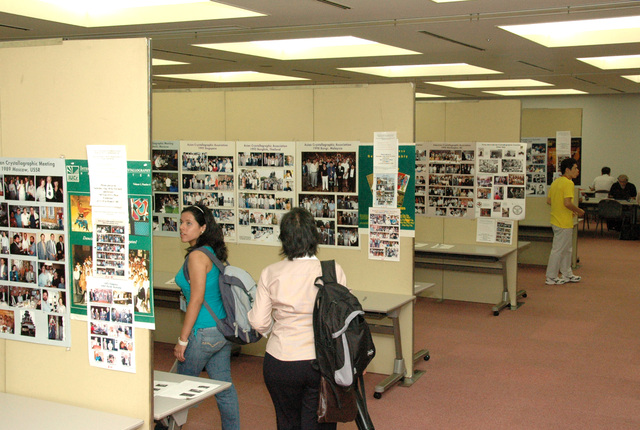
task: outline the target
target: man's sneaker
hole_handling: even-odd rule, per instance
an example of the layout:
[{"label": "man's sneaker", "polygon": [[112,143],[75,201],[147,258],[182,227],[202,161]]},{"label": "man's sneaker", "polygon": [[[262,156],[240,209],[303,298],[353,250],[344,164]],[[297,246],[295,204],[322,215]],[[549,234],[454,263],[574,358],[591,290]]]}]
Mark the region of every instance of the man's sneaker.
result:
[{"label": "man's sneaker", "polygon": [[572,275],[568,277],[564,275],[562,279],[566,282],[569,282],[576,283],[581,281],[581,277],[576,275]]},{"label": "man's sneaker", "polygon": [[547,277],[545,283],[548,285],[561,285],[566,283],[568,281],[563,278],[558,277],[554,278],[551,278]]}]

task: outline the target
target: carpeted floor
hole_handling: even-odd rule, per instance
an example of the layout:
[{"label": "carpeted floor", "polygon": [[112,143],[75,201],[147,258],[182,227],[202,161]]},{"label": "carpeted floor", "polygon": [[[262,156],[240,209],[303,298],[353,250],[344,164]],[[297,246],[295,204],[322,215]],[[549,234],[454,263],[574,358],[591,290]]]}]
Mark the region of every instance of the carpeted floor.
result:
[{"label": "carpeted floor", "polygon": [[[615,233],[605,233],[603,237],[587,230],[579,239],[580,268],[574,272],[584,278],[581,283],[558,286],[544,285],[544,267],[519,267],[518,288],[527,290],[525,305],[515,311],[504,311],[495,318],[486,304],[418,299],[415,308],[415,348],[429,348],[431,360],[418,362],[415,368],[427,371],[411,388],[393,387],[379,399],[373,399],[373,386],[386,376],[368,373],[365,378],[370,413],[377,430],[414,429],[454,430],[463,429],[617,429],[640,429],[640,289],[637,272],[640,268],[640,241],[617,241]],[[262,381],[261,358],[242,356],[232,359],[233,378],[239,394],[243,429],[275,430],[275,418],[269,397]],[[220,428],[218,412],[213,399],[190,411],[185,430]],[[167,370],[172,366],[172,345],[155,343],[155,369]],[[339,424],[338,429],[356,429],[355,424]]]}]

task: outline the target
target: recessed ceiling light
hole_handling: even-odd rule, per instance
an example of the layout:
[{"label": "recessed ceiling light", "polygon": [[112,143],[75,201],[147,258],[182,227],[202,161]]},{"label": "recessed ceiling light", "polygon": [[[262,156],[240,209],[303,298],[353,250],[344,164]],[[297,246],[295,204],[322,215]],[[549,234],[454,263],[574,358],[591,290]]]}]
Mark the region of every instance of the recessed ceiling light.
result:
[{"label": "recessed ceiling light", "polygon": [[469,0],[431,0],[432,2],[439,3],[459,2],[464,1],[471,1]]},{"label": "recessed ceiling light", "polygon": [[415,98],[441,98],[446,96],[426,93],[416,93],[415,96]]},{"label": "recessed ceiling light", "polygon": [[640,15],[628,17],[582,20],[519,25],[498,26],[503,29],[547,47],[582,46],[627,43],[640,43]]},{"label": "recessed ceiling light", "polygon": [[630,80],[637,83],[640,83],[640,75],[623,75],[622,77]]},{"label": "recessed ceiling light", "polygon": [[152,66],[174,65],[180,65],[189,64],[189,63],[162,59],[152,58]]},{"label": "recessed ceiling light", "polygon": [[579,60],[601,69],[607,70],[616,69],[623,69],[640,68],[640,55],[624,55],[622,56],[607,56],[599,57],[577,58]]},{"label": "recessed ceiling light", "polygon": [[199,47],[282,60],[292,60],[338,58],[366,57],[377,56],[404,55],[416,55],[420,53],[351,36],[273,40],[243,42],[198,44],[192,45]]},{"label": "recessed ceiling light", "polygon": [[221,83],[259,82],[280,81],[285,81],[308,80],[303,78],[294,77],[256,72],[252,71],[239,71],[235,72],[203,73],[173,74],[165,74],[153,75],[159,77],[203,81]]},{"label": "recessed ceiling light", "polygon": [[481,74],[500,74],[501,72],[470,65],[465,63],[454,63],[452,64],[439,64],[419,65],[397,66],[366,67],[340,68],[342,70],[381,76],[390,78],[407,77],[432,76],[474,75]]},{"label": "recessed ceiling light", "polygon": [[544,90],[540,90],[506,90],[484,91],[483,92],[497,95],[506,96],[525,96],[548,95],[567,95],[588,94],[582,91],[571,89],[550,89]]},{"label": "recessed ceiling light", "polygon": [[22,0],[18,1],[2,1],[1,12],[84,27],[97,27],[192,21],[225,19],[264,16],[263,14],[208,0]]},{"label": "recessed ceiling light", "polygon": [[552,86],[552,84],[530,79],[502,79],[500,80],[481,80],[459,81],[434,81],[424,82],[427,84],[437,85],[455,88],[488,88],[511,87],[524,87],[547,86]]},{"label": "recessed ceiling light", "polygon": [[199,0],[39,0],[40,2],[49,4],[74,12],[104,13],[109,12],[116,12],[122,9],[144,7],[150,7],[172,5],[193,3]]}]

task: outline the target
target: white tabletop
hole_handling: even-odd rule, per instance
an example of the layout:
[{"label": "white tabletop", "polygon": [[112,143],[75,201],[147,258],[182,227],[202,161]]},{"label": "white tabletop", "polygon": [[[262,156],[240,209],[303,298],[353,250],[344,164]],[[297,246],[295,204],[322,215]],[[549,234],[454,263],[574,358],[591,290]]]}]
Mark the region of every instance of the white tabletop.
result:
[{"label": "white tabletop", "polygon": [[489,245],[461,244],[447,244],[425,243],[416,243],[414,249],[416,254],[425,254],[425,253],[437,255],[448,254],[454,255],[461,254],[474,256],[487,257],[502,258],[517,250],[517,247],[509,247]]},{"label": "white tabletop", "polygon": [[219,392],[229,388],[232,384],[229,382],[224,382],[205,378],[195,377],[160,371],[154,371],[154,381],[159,381],[179,383],[187,380],[210,385],[215,383],[218,387],[201,395],[188,399],[179,399],[168,397],[158,396],[154,396],[154,419],[159,420],[193,406],[201,402],[207,398]]},{"label": "white tabletop", "polygon": [[[604,198],[594,197],[595,198],[590,198],[587,200],[586,198],[579,202],[579,204],[586,205],[590,205],[597,206],[600,201],[605,200],[614,200],[612,199],[607,198],[609,197]],[[628,201],[626,200],[615,200],[616,201],[623,205],[628,206],[633,206],[638,205],[638,201],[635,199],[633,199]]]},{"label": "white tabletop", "polygon": [[174,278],[177,272],[177,270],[173,272],[162,271],[154,270],[153,275],[153,288],[158,289],[168,290],[175,291],[180,291],[180,289],[175,282]]},{"label": "white tabletop", "polygon": [[143,419],[129,417],[65,404],[5,393],[0,393],[0,430],[40,430],[44,429],[51,430],[132,430],[140,428],[144,423]]},{"label": "white tabletop", "polygon": [[400,308],[406,304],[414,300],[415,296],[411,295],[386,293],[366,291],[352,290],[352,294],[358,299],[362,307],[365,312],[388,313]]},{"label": "white tabletop", "polygon": [[426,290],[435,286],[435,283],[417,281],[414,285],[414,294],[417,295],[421,293]]}]

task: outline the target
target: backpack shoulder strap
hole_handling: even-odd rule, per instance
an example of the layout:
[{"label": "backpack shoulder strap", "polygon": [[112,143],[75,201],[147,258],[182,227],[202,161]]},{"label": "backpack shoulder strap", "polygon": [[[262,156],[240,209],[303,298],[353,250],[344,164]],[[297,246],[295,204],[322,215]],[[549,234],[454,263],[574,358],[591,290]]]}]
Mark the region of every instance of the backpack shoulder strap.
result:
[{"label": "backpack shoulder strap", "polygon": [[[214,253],[210,251],[207,247],[200,247],[191,251],[200,251],[204,253],[216,266],[222,275],[225,265],[216,257]],[[190,280],[188,268],[188,260],[191,253],[187,254],[187,255],[183,264],[183,270],[185,278],[189,283],[189,279]]]},{"label": "backpack shoulder strap", "polygon": [[328,282],[337,283],[337,277],[335,267],[335,260],[325,260],[321,262],[322,270],[322,277],[323,281]]},{"label": "backpack shoulder strap", "polygon": [[321,260],[322,275],[316,278],[315,283],[316,288],[322,288],[325,283],[331,283],[329,282],[337,283],[337,278],[335,268],[335,260]]},{"label": "backpack shoulder strap", "polygon": [[[216,257],[214,253],[210,251],[207,247],[200,247],[193,250],[192,252],[197,250],[202,252],[209,257],[209,258],[216,266],[219,270],[221,276],[223,273],[225,265]],[[203,305],[207,309],[214,319],[217,325],[220,325],[220,321],[206,300],[204,300]],[[185,278],[189,283],[188,261],[190,253],[186,257],[183,266],[183,270]]]},{"label": "backpack shoulder strap", "polygon": [[205,306],[205,307],[214,319],[216,323],[217,326],[220,326],[221,323],[215,313],[205,299],[203,302],[203,306]]},{"label": "backpack shoulder strap", "polygon": [[209,257],[209,258],[216,266],[221,273],[224,271],[225,264],[220,261],[215,254],[206,247],[203,246],[196,249],[194,249],[202,252]]}]

